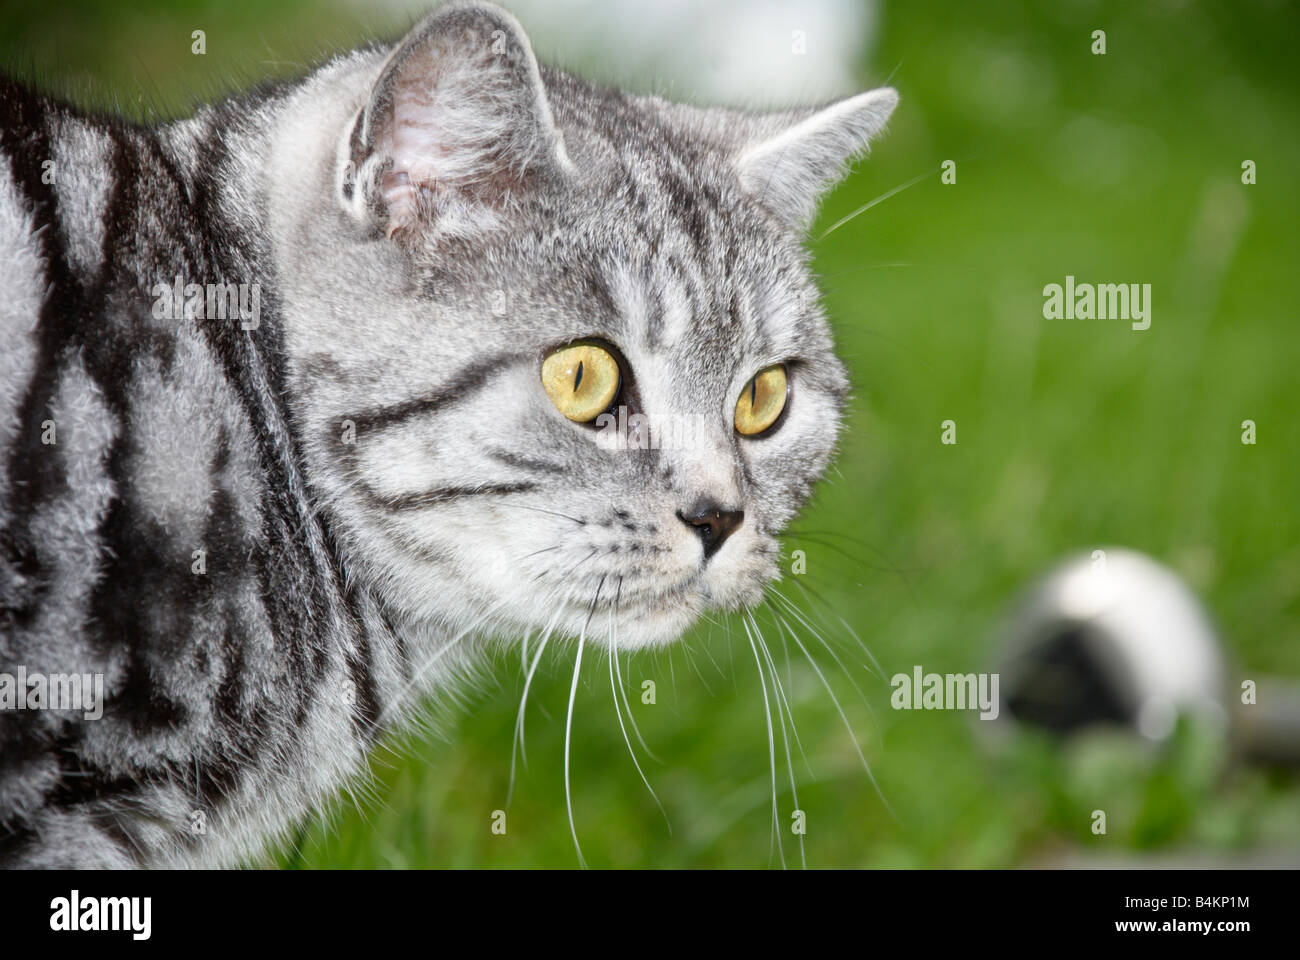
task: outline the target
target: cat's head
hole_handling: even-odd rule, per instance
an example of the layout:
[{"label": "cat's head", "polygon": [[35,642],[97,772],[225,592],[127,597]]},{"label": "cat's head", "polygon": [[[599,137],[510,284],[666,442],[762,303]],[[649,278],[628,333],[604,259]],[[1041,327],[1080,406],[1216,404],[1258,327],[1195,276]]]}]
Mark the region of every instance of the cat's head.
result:
[{"label": "cat's head", "polygon": [[495,6],[445,6],[418,25],[369,76],[368,88],[330,124],[327,156],[301,180],[317,201],[298,205],[281,244],[295,409],[306,438],[311,475],[357,572],[402,616],[463,629],[574,634],[631,647],[674,640],[704,611],[754,605],[778,572],[778,535],[803,503],[833,454],[847,382],[813,285],[802,240],[821,195],[882,127],[898,99],[891,89],[876,90],[821,108],[758,114],[688,107],[596,87],[538,65],[519,23]]}]

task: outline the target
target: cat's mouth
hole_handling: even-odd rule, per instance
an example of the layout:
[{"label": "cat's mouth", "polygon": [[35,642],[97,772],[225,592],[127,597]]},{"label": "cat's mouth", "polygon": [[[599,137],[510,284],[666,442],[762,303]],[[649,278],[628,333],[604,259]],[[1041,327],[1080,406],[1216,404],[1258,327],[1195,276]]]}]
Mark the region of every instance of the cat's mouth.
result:
[{"label": "cat's mouth", "polygon": [[746,577],[742,585],[720,590],[704,564],[669,584],[630,585],[626,578],[606,577],[597,580],[588,598],[574,597],[566,602],[564,612],[556,628],[564,633],[606,646],[630,649],[665,645],[677,641],[704,613],[753,607],[762,601],[764,584],[777,577],[776,571]]},{"label": "cat's mouth", "polygon": [[580,604],[568,604],[562,632],[601,646],[629,650],[665,645],[677,641],[695,622],[704,608],[697,596],[687,593],[672,601],[648,598],[637,602],[615,604],[602,601],[584,606]]}]

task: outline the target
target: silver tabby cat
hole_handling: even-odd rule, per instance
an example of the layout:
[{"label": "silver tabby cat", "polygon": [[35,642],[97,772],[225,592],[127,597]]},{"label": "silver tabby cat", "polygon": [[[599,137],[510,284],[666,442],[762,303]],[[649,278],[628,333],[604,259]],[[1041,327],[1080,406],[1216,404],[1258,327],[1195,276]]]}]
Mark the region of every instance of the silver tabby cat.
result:
[{"label": "silver tabby cat", "polygon": [[[438,8],[396,45],[342,55],[301,81],[204,108],[193,118],[152,129],[88,115],[0,79],[0,852],[4,865],[96,867],[232,865],[254,856],[359,771],[374,740],[472,667],[488,644],[555,637],[630,650],[674,641],[702,612],[755,605],[778,572],[778,537],[833,454],[847,382],[814,290],[802,239],[820,196],[885,123],[898,97],[884,88],[819,108],[760,114],[685,106],[602,88],[538,64],[517,21],[490,4]],[[102,711],[38,708],[32,678],[75,674],[102,677]],[[689,443],[606,442],[610,422],[695,423]]]}]

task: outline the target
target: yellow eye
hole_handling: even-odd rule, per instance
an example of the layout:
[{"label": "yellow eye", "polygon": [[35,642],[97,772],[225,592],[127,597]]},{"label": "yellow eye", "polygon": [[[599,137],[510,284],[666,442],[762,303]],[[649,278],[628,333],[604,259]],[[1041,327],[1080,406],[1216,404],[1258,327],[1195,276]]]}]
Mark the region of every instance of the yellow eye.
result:
[{"label": "yellow eye", "polygon": [[780,416],[786,404],[788,385],[785,366],[779,364],[764,369],[758,373],[745,385],[737,402],[735,414],[735,427],[738,433],[748,436],[758,435],[771,428]]},{"label": "yellow eye", "polygon": [[610,352],[594,344],[574,344],[554,351],[543,362],[541,376],[544,388],[557,409],[570,420],[581,423],[589,422],[608,410],[616,397],[620,384],[620,364]]}]

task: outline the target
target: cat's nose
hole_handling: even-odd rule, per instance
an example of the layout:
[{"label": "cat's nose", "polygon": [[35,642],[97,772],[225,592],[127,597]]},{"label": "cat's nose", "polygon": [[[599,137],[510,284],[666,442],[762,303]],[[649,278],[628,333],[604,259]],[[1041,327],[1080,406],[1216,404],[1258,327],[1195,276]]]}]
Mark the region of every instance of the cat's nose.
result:
[{"label": "cat's nose", "polygon": [[731,534],[740,526],[744,519],[744,511],[725,509],[711,499],[701,499],[686,510],[678,510],[676,516],[700,535],[704,548],[704,556],[706,560],[714,554]]}]

